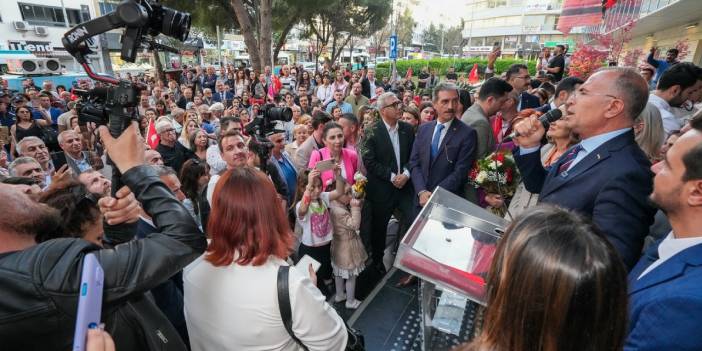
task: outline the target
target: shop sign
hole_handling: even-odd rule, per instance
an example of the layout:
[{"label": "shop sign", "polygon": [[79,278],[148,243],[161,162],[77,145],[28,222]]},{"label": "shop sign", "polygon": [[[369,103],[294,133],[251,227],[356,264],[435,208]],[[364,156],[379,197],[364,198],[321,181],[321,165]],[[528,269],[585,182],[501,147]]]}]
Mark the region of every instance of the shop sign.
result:
[{"label": "shop sign", "polygon": [[10,50],[26,50],[32,52],[50,53],[54,51],[52,45],[51,47],[51,42],[37,41],[8,41],[8,46]]}]

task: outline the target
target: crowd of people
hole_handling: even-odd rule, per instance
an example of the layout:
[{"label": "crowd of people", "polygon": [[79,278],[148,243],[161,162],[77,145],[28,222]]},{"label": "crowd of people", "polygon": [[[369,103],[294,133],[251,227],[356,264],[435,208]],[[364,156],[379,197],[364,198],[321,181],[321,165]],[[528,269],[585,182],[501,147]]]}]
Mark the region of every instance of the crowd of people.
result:
[{"label": "crowd of people", "polygon": [[[452,70],[444,77],[423,69],[418,81],[378,79],[371,68],[355,72],[335,66],[311,73],[296,65],[283,66],[277,76],[268,66],[261,72],[230,66],[185,68],[180,76],[158,79],[128,75],[122,78],[145,85],[134,111],[139,120],[115,139],[102,127],[80,121],[75,92],[43,81],[41,90],[28,78],[22,92],[0,91],[0,123],[8,131],[0,159],[3,221],[0,227],[0,292],[0,339],[11,349],[65,349],[71,347],[82,260],[86,253],[96,253],[105,272],[103,317],[106,334],[90,333],[93,338],[112,338],[118,350],[249,350],[342,350],[352,337],[336,309],[356,310],[362,302],[357,296],[359,275],[368,269],[385,275],[388,225],[394,216],[402,235],[438,186],[485,208],[503,208],[512,223],[500,243],[488,277],[488,305],[481,334],[462,350],[701,349],[702,339],[694,336],[702,299],[698,288],[702,186],[702,69],[694,64],[648,59],[650,67],[601,69],[585,80],[565,75],[564,48],[558,47],[533,80],[526,64],[514,64],[497,77],[494,65],[499,53],[491,52],[483,83],[468,90]],[[512,151],[522,180],[512,196],[474,186],[468,177],[475,163],[498,150]],[[251,131],[271,106],[291,109],[292,117],[262,137]],[[281,309],[280,270],[306,256],[318,261],[319,268],[291,266],[285,287],[292,313],[287,322]],[[546,126],[537,118],[559,108],[564,117]],[[122,189],[113,189],[110,177],[115,166],[121,173]],[[416,279],[407,275],[399,286],[411,285]],[[88,82],[79,82],[76,88],[89,88]],[[127,228],[117,235],[112,226]]]}]

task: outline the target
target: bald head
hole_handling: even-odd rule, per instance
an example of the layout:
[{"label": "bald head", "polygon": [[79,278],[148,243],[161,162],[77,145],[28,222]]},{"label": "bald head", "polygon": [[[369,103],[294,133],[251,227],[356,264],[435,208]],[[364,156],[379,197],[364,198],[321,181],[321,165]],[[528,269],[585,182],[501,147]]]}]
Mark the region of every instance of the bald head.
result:
[{"label": "bald head", "polygon": [[161,155],[158,151],[151,149],[147,149],[149,150],[145,150],[144,156],[144,160],[145,164],[150,165],[163,165],[164,163]]}]

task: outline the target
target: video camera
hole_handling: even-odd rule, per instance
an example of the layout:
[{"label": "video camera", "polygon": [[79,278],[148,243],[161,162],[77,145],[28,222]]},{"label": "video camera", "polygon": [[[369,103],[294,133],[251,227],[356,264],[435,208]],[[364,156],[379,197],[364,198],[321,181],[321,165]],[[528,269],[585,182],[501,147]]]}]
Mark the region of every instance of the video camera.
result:
[{"label": "video camera", "polygon": [[[140,93],[144,86],[130,81],[109,76],[96,74],[90,67],[87,56],[93,53],[88,44],[92,42],[92,37],[114,29],[125,28],[122,37],[121,59],[134,63],[139,48],[166,50],[178,53],[176,49],[157,43],[154,37],[162,33],[184,42],[190,33],[191,15],[163,6],[155,1],[143,0],[124,0],[111,13],[77,25],[64,34],[62,42],[67,51],[75,58],[90,78],[106,85],[89,90],[73,90],[79,97],[78,108],[79,125],[83,133],[87,134],[86,124],[90,122],[107,126],[112,137],[117,138],[132,122],[138,120],[137,106],[139,101]],[[132,239],[135,228],[132,223],[113,226],[105,224],[105,239],[114,242],[122,242]],[[122,187],[121,175],[117,167],[113,167],[112,182],[112,196]],[[108,164],[114,165],[108,157]]]},{"label": "video camera", "polygon": [[292,118],[292,110],[288,107],[278,107],[273,104],[266,104],[260,109],[258,115],[254,117],[252,121],[245,127],[245,133],[253,137],[249,144],[249,150],[254,153],[259,157],[260,162],[259,169],[267,174],[266,165],[270,157],[273,144],[266,138],[272,134],[285,132],[282,122],[289,122]]},{"label": "video camera", "polygon": [[122,38],[121,59],[133,63],[141,46],[147,45],[147,49],[156,48],[178,53],[176,49],[157,43],[154,38],[161,33],[182,41],[186,40],[190,31],[191,15],[172,9],[153,1],[143,0],[125,0],[119,4],[115,10],[108,14],[80,24],[65,33],[62,42],[67,51],[78,61],[91,79],[107,84],[107,87],[77,92],[81,99],[79,103],[79,125],[84,126],[88,121],[108,126],[113,137],[118,137],[138,116],[134,108],[138,105],[140,92],[146,87],[128,81],[94,73],[88,63],[87,56],[92,53],[88,44],[92,42],[92,37],[114,29],[125,28]]},{"label": "video camera", "polygon": [[274,133],[285,132],[282,122],[289,122],[292,118],[292,110],[288,107],[278,107],[273,104],[266,104],[259,109],[259,114],[253,118],[253,120],[244,128],[247,135],[255,135],[264,139],[268,136]]}]

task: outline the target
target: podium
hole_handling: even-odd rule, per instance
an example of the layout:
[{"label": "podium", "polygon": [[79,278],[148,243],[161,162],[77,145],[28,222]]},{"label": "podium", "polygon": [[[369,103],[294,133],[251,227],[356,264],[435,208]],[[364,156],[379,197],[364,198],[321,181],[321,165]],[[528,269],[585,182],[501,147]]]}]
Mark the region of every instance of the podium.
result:
[{"label": "podium", "polygon": [[395,261],[394,266],[418,277],[420,281],[419,299],[421,322],[422,350],[430,350],[447,349],[454,345],[436,345],[437,340],[441,340],[441,334],[449,333],[460,337],[461,342],[470,340],[478,330],[482,320],[482,312],[486,302],[486,277],[499,240],[509,222],[440,187],[434,192],[409,229],[400,243]]}]

